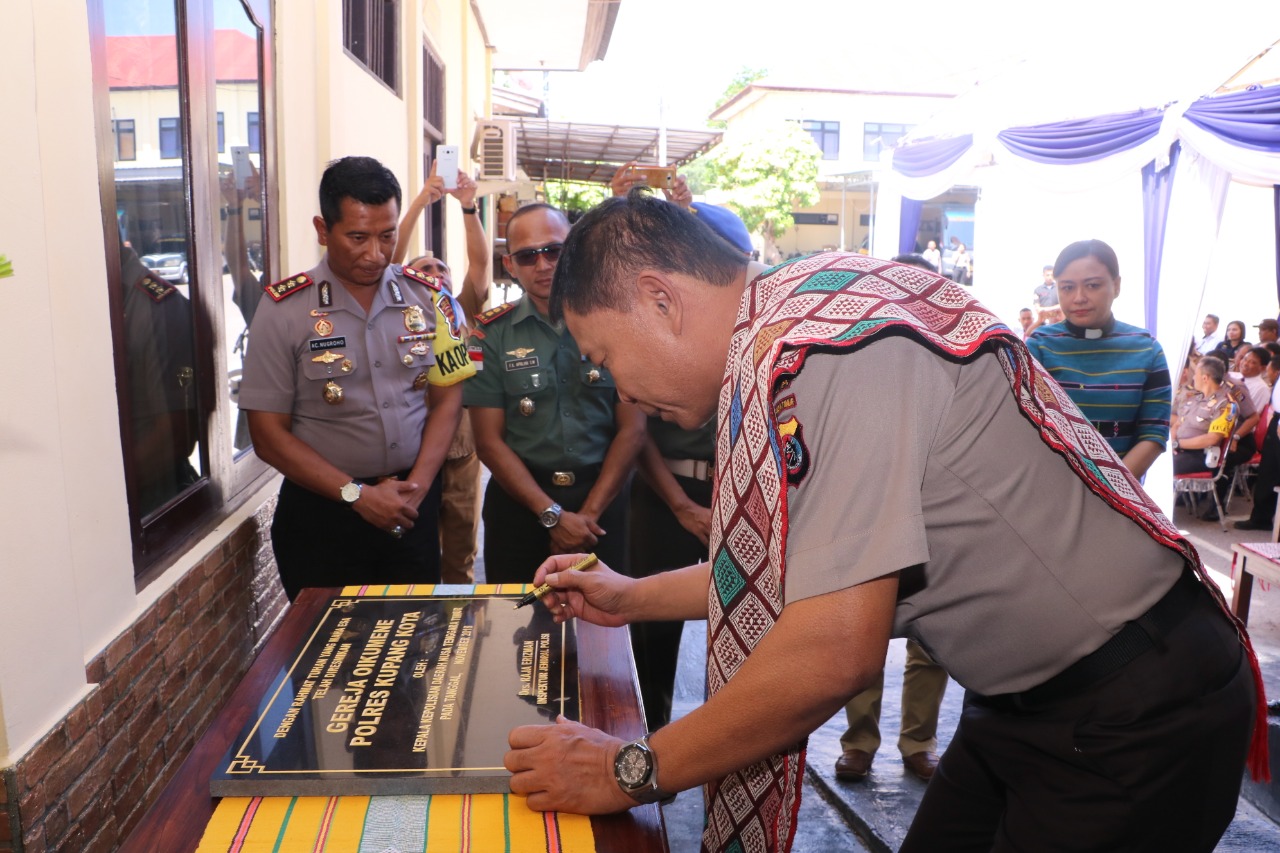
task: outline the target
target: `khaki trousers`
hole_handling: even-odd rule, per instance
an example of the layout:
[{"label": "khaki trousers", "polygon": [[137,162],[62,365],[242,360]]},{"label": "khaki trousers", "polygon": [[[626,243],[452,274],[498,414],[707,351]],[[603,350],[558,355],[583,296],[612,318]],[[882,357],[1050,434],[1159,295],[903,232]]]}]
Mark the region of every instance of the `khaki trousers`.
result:
[{"label": "khaki trousers", "polygon": [[[898,744],[899,750],[904,757],[921,752],[936,751],[936,736],[939,711],[948,680],[947,672],[932,660],[918,644],[908,639],[902,694],[902,716]],[[845,709],[849,728],[841,738],[842,750],[859,749],[874,755],[881,742],[879,723],[883,692],[883,670],[877,682],[850,700]]]},{"label": "khaki trousers", "polygon": [[481,476],[481,465],[477,454],[473,452],[466,456],[444,462],[441,469],[442,490],[439,517],[439,536],[441,551],[441,583],[470,584],[474,582],[474,567],[480,518],[479,505],[479,492]]}]

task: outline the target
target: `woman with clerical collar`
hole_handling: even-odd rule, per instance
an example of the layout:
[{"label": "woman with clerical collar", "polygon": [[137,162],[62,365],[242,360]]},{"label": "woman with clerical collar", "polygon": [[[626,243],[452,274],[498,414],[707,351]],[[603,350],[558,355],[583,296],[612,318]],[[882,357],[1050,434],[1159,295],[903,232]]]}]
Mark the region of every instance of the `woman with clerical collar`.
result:
[{"label": "woman with clerical collar", "polygon": [[1162,347],[1147,330],[1116,320],[1111,306],[1120,292],[1121,280],[1116,252],[1099,239],[1072,242],[1058,256],[1053,271],[1065,320],[1035,329],[1026,342],[1031,353],[1051,373],[1135,476],[1141,477],[1164,449],[1168,438],[1171,403],[1170,375]]}]

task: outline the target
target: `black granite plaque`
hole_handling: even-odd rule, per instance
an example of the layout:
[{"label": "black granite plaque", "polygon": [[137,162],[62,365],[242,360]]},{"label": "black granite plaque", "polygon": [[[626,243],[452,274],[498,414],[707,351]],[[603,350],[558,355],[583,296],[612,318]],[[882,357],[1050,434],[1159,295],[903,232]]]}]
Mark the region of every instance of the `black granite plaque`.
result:
[{"label": "black granite plaque", "polygon": [[478,596],[452,597],[415,596],[335,598],[286,670],[281,673],[210,783],[213,796],[497,793],[509,791],[509,774],[502,765],[510,730],[519,725],[552,723],[558,714],[579,719],[579,691],[576,638],[572,622],[557,626],[541,604],[513,610],[514,597]]}]

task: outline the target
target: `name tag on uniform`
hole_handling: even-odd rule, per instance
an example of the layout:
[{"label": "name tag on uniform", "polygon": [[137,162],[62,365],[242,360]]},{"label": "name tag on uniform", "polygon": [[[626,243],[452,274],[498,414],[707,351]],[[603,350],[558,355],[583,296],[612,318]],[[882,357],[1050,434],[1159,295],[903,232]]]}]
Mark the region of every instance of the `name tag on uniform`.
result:
[{"label": "name tag on uniform", "polygon": [[505,361],[504,365],[506,371],[513,371],[522,369],[535,368],[539,366],[539,360],[536,355],[531,357],[514,359]]},{"label": "name tag on uniform", "polygon": [[309,351],[314,352],[338,348],[342,348],[347,346],[345,337],[336,337],[338,338],[316,339],[312,339],[308,341],[308,345]]}]

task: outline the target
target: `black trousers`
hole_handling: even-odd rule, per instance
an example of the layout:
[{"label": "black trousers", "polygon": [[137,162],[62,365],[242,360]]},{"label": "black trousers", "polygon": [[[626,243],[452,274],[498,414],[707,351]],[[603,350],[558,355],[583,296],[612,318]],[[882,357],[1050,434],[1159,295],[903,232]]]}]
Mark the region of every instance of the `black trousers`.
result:
[{"label": "black trousers", "polygon": [[1271,527],[1276,509],[1277,496],[1274,490],[1280,483],[1280,438],[1277,434],[1277,427],[1280,420],[1280,412],[1273,415],[1261,448],[1261,460],[1253,494],[1253,508],[1249,520],[1256,525]]},{"label": "black trousers", "polygon": [[1067,699],[1032,708],[994,707],[970,692],[957,731],[925,793],[900,852],[1011,851],[1150,851],[1211,852],[1234,816],[1253,722],[1254,688],[1250,668],[1235,629],[1204,589],[1189,614],[1151,648],[1097,684]]},{"label": "black trousers", "polygon": [[308,587],[338,587],[348,585],[422,584],[440,582],[440,557],[437,518],[440,499],[440,481],[438,476],[420,506],[417,522],[398,539],[366,522],[348,505],[325,498],[285,478],[282,484],[271,530],[273,549],[282,583],[290,601],[294,600],[301,589]]},{"label": "black trousers", "polygon": [[[684,529],[663,500],[641,477],[634,479],[631,496],[631,575],[637,578],[698,563],[707,560],[707,548],[696,536]],[[669,723],[680,642],[684,623],[679,621],[633,623],[630,627],[634,656],[640,683],[648,730],[652,731]],[[712,482],[677,476],[676,481],[693,501],[702,506],[710,506]]]},{"label": "black trousers", "polygon": [[[484,525],[484,566],[486,583],[531,583],[537,568],[551,553],[550,532],[540,524],[537,516],[513,498],[491,476],[485,493],[482,514]],[[599,559],[617,572],[626,573],[628,564],[627,553],[629,486],[625,482],[618,495],[601,515],[597,523],[606,531],[593,550]],[[562,487],[551,485],[545,476],[534,475],[547,494],[566,511],[578,511],[595,483],[595,477],[579,476],[574,485]]]}]

